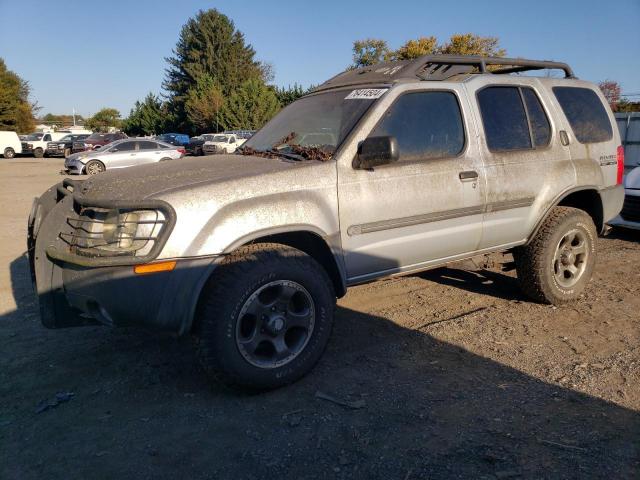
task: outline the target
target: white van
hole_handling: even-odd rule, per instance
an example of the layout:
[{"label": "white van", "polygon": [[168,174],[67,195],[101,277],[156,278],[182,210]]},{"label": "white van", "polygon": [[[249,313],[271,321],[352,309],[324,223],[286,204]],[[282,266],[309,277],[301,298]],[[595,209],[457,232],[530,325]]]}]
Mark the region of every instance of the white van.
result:
[{"label": "white van", "polygon": [[22,153],[22,147],[21,142],[16,132],[10,131],[0,131],[0,151],[6,159],[11,159],[17,154]]},{"label": "white van", "polygon": [[68,134],[64,132],[35,132],[28,135],[22,141],[22,154],[32,155],[35,157],[40,158],[44,156],[47,148],[47,143],[51,141],[57,141]]}]

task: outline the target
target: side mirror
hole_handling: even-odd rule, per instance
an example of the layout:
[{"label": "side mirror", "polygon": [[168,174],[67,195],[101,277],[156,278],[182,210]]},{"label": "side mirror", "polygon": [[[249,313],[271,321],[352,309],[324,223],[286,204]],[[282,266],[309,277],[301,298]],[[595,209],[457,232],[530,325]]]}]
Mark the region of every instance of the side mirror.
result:
[{"label": "side mirror", "polygon": [[399,155],[399,151],[396,138],[392,136],[381,136],[377,137],[368,137],[359,145],[356,159],[354,167],[361,169],[369,169],[398,161]]}]

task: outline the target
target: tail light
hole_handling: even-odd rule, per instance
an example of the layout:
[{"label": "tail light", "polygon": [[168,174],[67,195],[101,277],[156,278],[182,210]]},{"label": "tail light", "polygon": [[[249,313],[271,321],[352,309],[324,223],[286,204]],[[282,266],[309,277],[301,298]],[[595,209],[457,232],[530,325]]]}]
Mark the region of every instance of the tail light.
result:
[{"label": "tail light", "polygon": [[618,185],[622,184],[623,180],[624,170],[624,148],[622,145],[617,147],[617,183]]},{"label": "tail light", "polygon": [[179,147],[181,148],[177,148],[177,151],[182,154],[186,154],[186,149],[183,147]]}]

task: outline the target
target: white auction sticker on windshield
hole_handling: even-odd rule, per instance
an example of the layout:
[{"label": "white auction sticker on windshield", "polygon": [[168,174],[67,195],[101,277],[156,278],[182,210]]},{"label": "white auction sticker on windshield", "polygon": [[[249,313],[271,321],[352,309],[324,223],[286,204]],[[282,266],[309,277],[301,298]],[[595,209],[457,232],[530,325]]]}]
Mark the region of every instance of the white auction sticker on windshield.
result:
[{"label": "white auction sticker on windshield", "polygon": [[356,89],[358,90],[353,90],[350,94],[345,97],[345,99],[376,99],[381,97],[388,89]]}]

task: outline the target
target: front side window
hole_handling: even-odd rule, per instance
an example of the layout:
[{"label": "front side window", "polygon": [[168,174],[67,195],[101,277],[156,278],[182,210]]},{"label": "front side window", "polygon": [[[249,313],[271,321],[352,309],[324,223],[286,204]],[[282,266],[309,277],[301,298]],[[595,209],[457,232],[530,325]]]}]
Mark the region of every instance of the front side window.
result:
[{"label": "front side window", "polygon": [[369,136],[394,136],[398,142],[400,162],[411,162],[429,159],[456,156],[462,152],[465,142],[464,128],[460,109],[456,96],[451,92],[437,91],[408,93],[400,96],[388,110],[373,131]]},{"label": "front side window", "polygon": [[581,143],[596,143],[611,140],[613,133],[612,127],[607,113],[598,95],[592,90],[587,88],[571,87],[553,87],[553,91],[572,129],[577,140]]},{"label": "front side window", "polygon": [[114,146],[111,150],[113,151],[122,152],[129,151],[133,151],[136,149],[135,146],[135,142],[123,142]]}]

